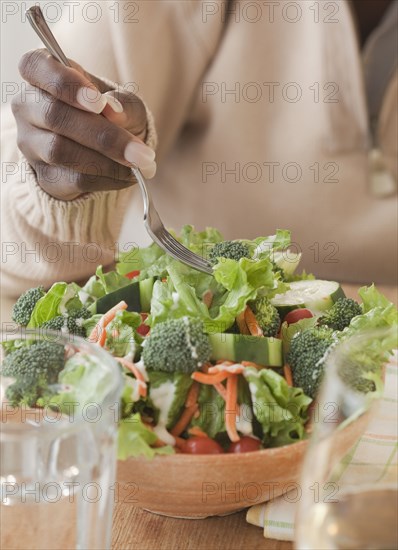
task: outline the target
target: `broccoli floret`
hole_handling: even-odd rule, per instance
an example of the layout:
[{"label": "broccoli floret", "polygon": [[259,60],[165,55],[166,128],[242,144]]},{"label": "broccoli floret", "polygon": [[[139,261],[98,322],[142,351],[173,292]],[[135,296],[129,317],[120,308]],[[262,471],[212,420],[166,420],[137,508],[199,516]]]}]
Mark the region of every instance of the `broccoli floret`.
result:
[{"label": "broccoli floret", "polygon": [[83,307],[83,308],[69,312],[64,315],[59,315],[50,320],[45,322],[42,326],[42,328],[46,328],[54,330],[64,330],[68,332],[82,337],[86,337],[86,330],[83,325],[83,321],[92,317],[92,313],[88,309]]},{"label": "broccoli floret", "polygon": [[335,330],[341,331],[348,326],[353,318],[358,315],[362,314],[361,306],[355,301],[349,298],[340,298],[335,303],[323,316],[318,319],[318,324],[322,326],[325,325]]},{"label": "broccoli floret", "polygon": [[143,350],[142,358],[147,368],[160,371],[192,373],[199,368],[210,359],[211,352],[211,348],[208,335],[204,333],[204,327],[202,322],[196,319],[186,317],[178,319],[169,320],[154,326],[146,339]]},{"label": "broccoli floret", "polygon": [[266,297],[261,297],[249,303],[249,307],[252,309],[257,321],[265,336],[276,336],[279,330],[281,321],[279,314],[277,310],[270,302]]},{"label": "broccoli floret", "polygon": [[39,299],[43,297],[45,294],[44,288],[41,286],[29,289],[19,297],[17,301],[13,307],[12,314],[12,320],[22,326],[27,326],[30,320],[33,311],[35,306]]},{"label": "broccoli floret", "polygon": [[290,349],[287,357],[287,361],[291,368],[293,377],[294,385],[302,388],[306,395],[314,399],[323,375],[324,367],[324,360],[329,349],[335,342],[336,340],[333,330],[327,327],[313,327],[296,334],[293,338],[290,345]]},{"label": "broccoli floret", "polygon": [[223,241],[215,244],[212,248],[209,253],[209,260],[212,265],[217,264],[220,257],[234,260],[239,261],[242,257],[250,258],[250,251],[248,246],[244,243],[240,241]]},{"label": "broccoli floret", "polygon": [[272,265],[272,269],[275,275],[279,274],[281,282],[285,282],[286,278],[286,276],[284,270],[279,266],[277,264],[274,260],[271,260]]},{"label": "broccoli floret", "polygon": [[64,367],[64,346],[52,342],[40,341],[27,346],[17,349],[5,357],[1,366],[1,376],[14,378],[15,382],[10,385],[6,391],[6,396],[13,406],[24,404],[31,407],[35,405],[38,399],[51,394],[50,385],[57,383],[59,374]]},{"label": "broccoli floret", "polygon": [[346,350],[344,354],[344,359],[338,366],[338,373],[346,385],[355,391],[363,393],[373,392],[379,387],[381,387],[383,382],[382,376],[383,370],[383,365],[388,361],[389,353],[384,350],[379,345],[367,347],[363,350],[362,342],[353,343]]}]

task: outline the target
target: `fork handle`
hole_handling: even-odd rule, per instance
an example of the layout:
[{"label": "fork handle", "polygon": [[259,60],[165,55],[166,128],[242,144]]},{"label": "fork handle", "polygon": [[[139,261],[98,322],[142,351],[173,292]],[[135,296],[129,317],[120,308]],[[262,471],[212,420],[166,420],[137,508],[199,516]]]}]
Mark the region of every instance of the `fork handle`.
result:
[{"label": "fork handle", "polygon": [[46,22],[40,6],[33,6],[26,11],[27,17],[32,27],[35,31],[51,54],[62,64],[68,67],[72,67],[72,66],[62,50]]}]

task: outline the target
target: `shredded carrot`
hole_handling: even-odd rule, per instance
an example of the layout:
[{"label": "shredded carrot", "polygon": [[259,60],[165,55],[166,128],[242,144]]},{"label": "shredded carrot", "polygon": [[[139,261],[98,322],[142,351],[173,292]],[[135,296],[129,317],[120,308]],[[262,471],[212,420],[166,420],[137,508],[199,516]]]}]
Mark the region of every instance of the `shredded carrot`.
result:
[{"label": "shredded carrot", "polygon": [[241,364],[245,367],[253,367],[257,369],[259,369],[268,368],[268,367],[260,365],[256,363],[249,361],[242,361]]},{"label": "shredded carrot", "polygon": [[283,368],[284,375],[286,380],[287,384],[292,387],[293,385],[293,380],[291,368],[288,364],[285,364]]},{"label": "shredded carrot", "polygon": [[186,407],[182,414],[180,418],[172,429],[170,433],[174,436],[179,436],[186,428],[189,424],[192,418],[199,407],[197,403],[196,404]]},{"label": "shredded carrot", "polygon": [[216,363],[216,365],[222,365],[220,364],[227,365],[232,365],[233,363],[232,361],[224,360],[218,360]]},{"label": "shredded carrot", "polygon": [[99,338],[97,342],[99,346],[104,347],[105,345],[106,340],[107,336],[107,332],[105,327],[102,327]]},{"label": "shredded carrot", "polygon": [[102,332],[105,327],[114,319],[117,312],[123,310],[124,310],[128,307],[125,301],[121,301],[102,316],[98,322],[93,329],[88,338],[90,342],[98,343],[100,339],[103,340]]},{"label": "shredded carrot", "polygon": [[207,374],[196,371],[191,376],[192,379],[200,383],[210,385],[223,381],[230,376],[229,373],[225,372],[221,372],[217,374]]},{"label": "shredded carrot", "polygon": [[188,431],[189,434],[193,436],[202,437],[208,437],[206,433],[203,431],[197,426],[192,426]]},{"label": "shredded carrot", "polygon": [[141,371],[130,361],[124,358],[115,358],[126,368],[132,372],[137,380],[138,384],[139,395],[146,398],[147,392],[147,386],[143,375]]},{"label": "shredded carrot", "polygon": [[222,365],[217,365],[210,368],[209,369],[209,374],[215,374],[219,373],[224,372],[231,374],[240,374],[244,372],[244,366],[240,364],[233,364],[229,365],[221,364]]},{"label": "shredded carrot", "polygon": [[189,407],[195,405],[197,402],[200,387],[198,383],[194,381],[187,395],[185,403],[185,407]]},{"label": "shredded carrot", "polygon": [[195,413],[198,411],[199,407],[197,400],[199,392],[200,387],[198,382],[194,381],[187,395],[185,402],[185,409],[176,424],[171,431],[172,436],[178,436],[186,429]]},{"label": "shredded carrot", "polygon": [[245,316],[245,311],[242,311],[236,318],[236,322],[238,326],[239,330],[240,333],[244,335],[249,335],[250,333],[249,329],[246,323]]},{"label": "shredded carrot", "polygon": [[201,371],[204,373],[208,373],[209,368],[213,365],[212,364],[208,362],[204,364],[203,364],[201,368]]},{"label": "shredded carrot", "polygon": [[230,375],[227,380],[226,395],[225,418],[226,431],[231,441],[234,442],[239,441],[240,439],[236,426],[237,400],[238,380],[238,375]]},{"label": "shredded carrot", "polygon": [[214,384],[214,387],[216,390],[221,396],[225,401],[226,399],[226,390],[223,384],[221,382],[219,383]]},{"label": "shredded carrot", "polygon": [[208,290],[204,292],[202,296],[203,303],[205,304],[207,308],[210,308],[213,300],[213,294],[211,290]]},{"label": "shredded carrot", "polygon": [[257,320],[253,312],[249,306],[247,306],[244,312],[244,315],[245,321],[249,330],[250,334],[254,336],[264,336],[263,331],[259,325]]}]

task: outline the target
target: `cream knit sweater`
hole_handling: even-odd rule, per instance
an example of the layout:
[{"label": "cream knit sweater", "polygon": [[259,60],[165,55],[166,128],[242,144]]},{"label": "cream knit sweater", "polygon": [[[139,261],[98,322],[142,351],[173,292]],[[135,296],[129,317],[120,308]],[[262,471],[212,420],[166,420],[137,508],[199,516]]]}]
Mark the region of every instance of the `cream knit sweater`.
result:
[{"label": "cream knit sweater", "polygon": [[[272,234],[276,228],[290,228],[297,247],[304,253],[304,265],[321,277],[339,278],[348,281],[395,282],[397,208],[395,194],[382,198],[372,190],[369,162],[370,140],[360,57],[353,22],[346,2],[329,3],[338,10],[334,15],[319,3],[319,14],[310,9],[312,2],[232,2],[229,18],[225,12],[226,4],[218,1],[135,1],[103,2],[95,23],[93,12],[83,10],[84,2],[75,10],[75,23],[68,23],[68,12],[54,31],[67,54],[91,72],[138,91],[154,115],[158,136],[158,174],[151,184],[158,209],[166,224],[177,229],[185,223],[218,227],[228,238],[249,237]],[[2,225],[2,291],[9,296],[18,296],[24,289],[39,284],[49,285],[56,280],[83,281],[93,273],[97,264],[113,265],[116,242],[122,249],[146,239],[142,223],[142,204],[136,189],[98,193],[70,202],[55,201],[38,187],[34,173],[17,153],[15,127],[9,114],[3,120],[1,221]],[[397,177],[396,97],[398,76],[394,75],[385,93],[377,131],[378,165],[390,183]]]}]

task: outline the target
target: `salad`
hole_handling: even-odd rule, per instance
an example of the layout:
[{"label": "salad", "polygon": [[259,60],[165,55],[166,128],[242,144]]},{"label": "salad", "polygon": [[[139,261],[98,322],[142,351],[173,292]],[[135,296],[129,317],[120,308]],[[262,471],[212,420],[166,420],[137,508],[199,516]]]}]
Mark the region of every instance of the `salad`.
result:
[{"label": "salad", "polygon": [[[19,298],[13,309],[13,320],[24,327],[44,330],[56,330],[85,338],[109,351],[116,359],[124,374],[125,384],[121,400],[119,428],[119,459],[142,456],[150,458],[158,454],[244,452],[291,444],[307,438],[309,414],[323,376],[325,360],[336,343],[364,329],[398,326],[397,309],[373,285],[359,289],[358,302],[346,297],[338,282],[321,280],[298,270],[301,255],[289,252],[290,231],[277,230],[275,235],[249,240],[225,241],[217,229],[209,228],[198,233],[192,226],[185,226],[177,238],[195,253],[206,256],[213,265],[213,275],[198,272],[170,258],[155,244],[119,254],[116,270],[105,273],[101,265],[83,287],[73,283],[57,282],[47,292],[41,287],[30,289]],[[63,410],[74,384],[86,388],[79,398],[91,403],[106,384],[99,369],[77,353],[67,359],[54,341],[24,343],[6,343],[2,374],[14,379],[5,396],[14,406],[51,407]],[[355,392],[379,392],[382,385],[382,366],[391,351],[398,346],[396,339],[389,339],[362,350],[361,357],[354,357],[346,378]]]}]

